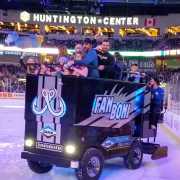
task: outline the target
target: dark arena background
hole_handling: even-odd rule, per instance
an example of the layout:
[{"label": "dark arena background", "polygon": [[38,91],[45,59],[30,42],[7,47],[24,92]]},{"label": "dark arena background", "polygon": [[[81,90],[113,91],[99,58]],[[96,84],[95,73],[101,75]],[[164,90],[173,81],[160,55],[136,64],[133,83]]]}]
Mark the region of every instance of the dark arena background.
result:
[{"label": "dark arena background", "polygon": [[[91,180],[118,180],[122,179],[135,180],[180,180],[180,174],[180,0],[28,0],[0,0],[0,170],[0,180],[17,180],[73,180],[78,179]],[[140,168],[136,169],[129,161],[127,154],[117,153],[123,150],[129,154],[134,140],[140,142],[144,155]],[[152,81],[158,82],[157,87],[163,91],[163,96],[160,120],[156,125],[149,123],[153,115],[151,111],[153,98],[160,98],[161,92],[155,92],[151,85]],[[96,161],[98,156],[102,157],[103,153],[104,167],[99,177],[92,177],[101,167]],[[165,158],[157,158],[154,152],[162,146],[169,152],[165,152]],[[89,161],[86,167],[86,162],[91,153],[94,154],[94,164]],[[74,151],[78,151],[78,156],[73,155]],[[96,148],[96,153],[87,150],[91,150]],[[118,118],[109,119],[109,115]],[[135,153],[138,159],[138,153],[136,148]],[[133,67],[137,68],[134,73]],[[34,162],[38,162],[34,167]]]}]

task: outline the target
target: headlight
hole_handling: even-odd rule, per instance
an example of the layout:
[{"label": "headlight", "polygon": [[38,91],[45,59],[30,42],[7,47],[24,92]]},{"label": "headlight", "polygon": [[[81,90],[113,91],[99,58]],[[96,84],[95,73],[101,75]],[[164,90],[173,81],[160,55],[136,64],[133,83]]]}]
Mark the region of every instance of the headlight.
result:
[{"label": "headlight", "polygon": [[65,152],[68,154],[74,154],[76,151],[76,147],[74,145],[68,144],[70,145],[66,145],[65,148]]},{"label": "headlight", "polygon": [[33,139],[26,139],[25,142],[25,146],[30,147],[31,147],[35,144],[34,143]]}]

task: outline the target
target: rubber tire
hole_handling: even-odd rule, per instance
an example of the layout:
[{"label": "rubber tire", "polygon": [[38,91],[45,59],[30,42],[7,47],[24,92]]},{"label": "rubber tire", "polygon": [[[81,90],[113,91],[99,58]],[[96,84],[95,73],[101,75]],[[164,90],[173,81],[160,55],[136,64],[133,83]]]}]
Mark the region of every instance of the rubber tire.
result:
[{"label": "rubber tire", "polygon": [[[132,143],[131,148],[130,148],[128,153],[127,156],[124,157],[124,162],[125,166],[129,169],[137,169],[141,166],[143,157],[143,153],[141,143],[138,141],[136,141]],[[134,162],[132,157],[134,153],[134,151],[137,147],[139,149],[141,153],[141,157],[138,163],[136,165]]]},{"label": "rubber tire", "polygon": [[53,167],[52,165],[48,164],[44,164],[44,165],[38,162],[33,161],[29,160],[27,160],[28,165],[31,170],[36,173],[40,174],[49,172]]},{"label": "rubber tire", "polygon": [[[83,156],[80,162],[80,166],[79,168],[75,170],[76,176],[78,179],[79,180],[98,180],[101,174],[104,164],[104,159],[103,155],[98,149],[94,148],[89,148],[83,155]],[[98,174],[94,177],[93,178],[89,176],[86,170],[89,160],[94,156],[98,157],[98,158],[100,162],[100,169]]]}]

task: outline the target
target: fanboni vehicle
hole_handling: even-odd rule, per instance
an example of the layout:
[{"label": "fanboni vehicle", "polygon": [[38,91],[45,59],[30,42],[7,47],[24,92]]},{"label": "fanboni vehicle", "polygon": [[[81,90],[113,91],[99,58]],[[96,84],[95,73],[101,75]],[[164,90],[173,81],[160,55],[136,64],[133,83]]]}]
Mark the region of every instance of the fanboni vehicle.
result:
[{"label": "fanboni vehicle", "polygon": [[69,167],[74,168],[78,179],[90,180],[94,180],[99,178],[101,174],[105,160],[115,157],[122,157],[127,168],[135,169],[140,167],[144,154],[152,154],[152,159],[156,159],[167,155],[167,147],[162,147],[158,144],[152,143],[144,140],[152,137],[156,138],[156,130],[150,129],[150,115],[151,93],[147,89],[145,84],[130,83],[113,80],[96,79],[67,76],[41,76],[28,75],[26,83],[25,112],[25,137],[24,150],[21,154],[22,158],[26,159],[31,170],[37,173],[45,173],[51,170],[54,165],[61,167]]}]

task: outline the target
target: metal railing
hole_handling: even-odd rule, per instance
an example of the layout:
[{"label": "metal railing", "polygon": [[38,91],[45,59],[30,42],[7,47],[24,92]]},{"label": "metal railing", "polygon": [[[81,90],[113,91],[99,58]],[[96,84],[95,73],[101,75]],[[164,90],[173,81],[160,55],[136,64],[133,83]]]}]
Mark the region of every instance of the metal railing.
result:
[{"label": "metal railing", "polygon": [[25,83],[25,79],[18,79],[15,81],[11,79],[5,78],[7,79],[0,80],[0,92],[8,92],[23,93],[25,92],[25,88],[26,84]]}]

